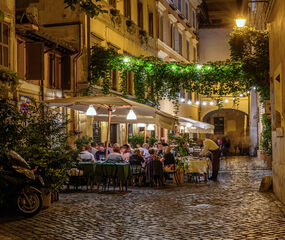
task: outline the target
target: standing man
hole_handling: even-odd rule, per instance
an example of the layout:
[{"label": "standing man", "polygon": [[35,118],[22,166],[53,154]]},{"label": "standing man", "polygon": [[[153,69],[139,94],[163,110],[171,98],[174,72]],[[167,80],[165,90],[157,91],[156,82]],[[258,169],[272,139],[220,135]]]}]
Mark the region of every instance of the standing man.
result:
[{"label": "standing man", "polygon": [[209,152],[213,153],[212,154],[212,160],[212,177],[208,179],[216,181],[217,179],[219,169],[220,165],[220,159],[221,153],[219,149],[219,147],[213,140],[209,139],[205,139],[204,142],[201,138],[199,141],[198,139],[198,144],[202,147],[203,145],[203,149],[200,153],[201,156],[205,155]]}]

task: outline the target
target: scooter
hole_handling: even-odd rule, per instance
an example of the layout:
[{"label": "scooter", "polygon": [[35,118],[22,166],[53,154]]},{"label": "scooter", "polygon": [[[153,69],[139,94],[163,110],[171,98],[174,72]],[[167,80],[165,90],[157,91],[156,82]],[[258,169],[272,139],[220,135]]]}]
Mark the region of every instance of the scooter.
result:
[{"label": "scooter", "polygon": [[6,205],[15,207],[19,214],[25,217],[30,217],[40,212],[42,205],[42,198],[40,188],[44,186],[44,182],[41,176],[35,175],[36,169],[32,170],[28,163],[19,155],[15,151],[10,151],[7,153],[1,154],[0,163],[0,205]]}]

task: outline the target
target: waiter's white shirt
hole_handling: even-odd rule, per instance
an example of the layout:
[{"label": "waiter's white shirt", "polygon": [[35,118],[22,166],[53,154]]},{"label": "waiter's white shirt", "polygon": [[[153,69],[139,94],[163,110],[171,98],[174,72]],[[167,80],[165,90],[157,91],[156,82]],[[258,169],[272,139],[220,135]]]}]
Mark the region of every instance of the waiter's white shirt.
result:
[{"label": "waiter's white shirt", "polygon": [[95,161],[95,158],[93,154],[88,151],[81,151],[83,152],[79,153],[79,158],[82,160],[90,160],[91,162],[91,160]]},{"label": "waiter's white shirt", "polygon": [[199,155],[204,155],[209,151],[213,151],[219,149],[219,147],[213,140],[209,139],[205,139],[203,143],[204,146],[202,151],[201,151]]}]

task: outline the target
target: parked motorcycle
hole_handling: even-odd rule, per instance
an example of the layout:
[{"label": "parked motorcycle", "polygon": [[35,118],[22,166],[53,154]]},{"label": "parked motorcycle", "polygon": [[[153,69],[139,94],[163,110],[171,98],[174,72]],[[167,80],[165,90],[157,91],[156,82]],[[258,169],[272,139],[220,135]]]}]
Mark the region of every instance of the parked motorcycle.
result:
[{"label": "parked motorcycle", "polygon": [[0,160],[0,205],[8,205],[13,204],[13,205],[19,213],[25,217],[30,217],[35,215],[41,210],[42,206],[42,198],[40,188],[44,186],[44,182],[41,176],[35,175],[36,169],[32,170],[28,163],[19,155],[15,151],[11,151],[3,155]]}]

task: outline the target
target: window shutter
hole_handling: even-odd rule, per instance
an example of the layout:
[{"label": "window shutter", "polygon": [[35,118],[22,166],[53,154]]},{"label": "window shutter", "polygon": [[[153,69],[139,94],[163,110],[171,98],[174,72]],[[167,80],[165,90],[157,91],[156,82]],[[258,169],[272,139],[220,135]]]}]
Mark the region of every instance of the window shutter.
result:
[{"label": "window shutter", "polygon": [[43,43],[39,42],[34,42],[36,43],[26,43],[26,79],[29,80],[39,80],[43,79],[43,45],[44,47]]},{"label": "window shutter", "polygon": [[71,73],[70,60],[70,56],[63,56],[61,59],[61,73],[62,89],[65,90],[70,90],[71,88]]}]

